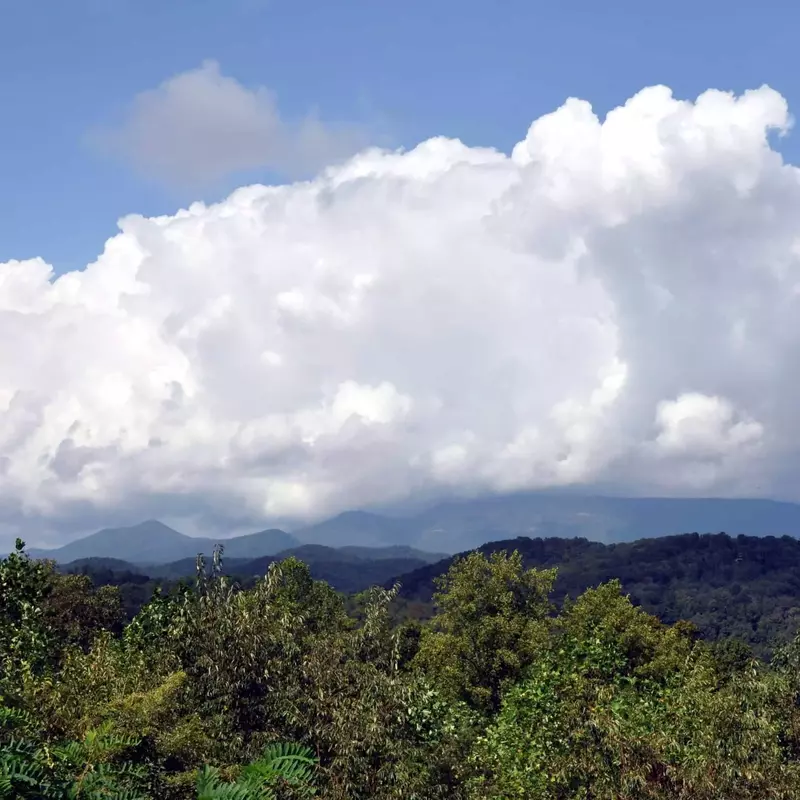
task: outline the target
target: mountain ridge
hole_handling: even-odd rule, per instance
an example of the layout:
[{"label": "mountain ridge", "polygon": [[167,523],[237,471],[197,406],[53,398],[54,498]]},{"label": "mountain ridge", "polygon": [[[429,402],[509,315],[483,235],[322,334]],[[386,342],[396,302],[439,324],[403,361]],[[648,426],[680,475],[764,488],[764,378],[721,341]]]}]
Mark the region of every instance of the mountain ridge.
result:
[{"label": "mountain ridge", "polygon": [[608,543],[674,535],[687,531],[740,533],[753,536],[784,535],[800,537],[800,505],[783,501],[757,499],[626,497],[530,492],[462,500],[449,500],[404,516],[390,516],[367,511],[349,511],[288,533],[276,528],[229,538],[189,537],[153,519],[127,528],[108,528],[54,549],[32,548],[29,552],[39,558],[52,558],[62,563],[88,557],[118,558],[139,565],[166,564],[195,556],[199,551],[209,554],[217,542],[223,545],[228,558],[255,558],[269,556],[293,547],[316,545],[338,548],[402,548],[393,555],[415,557],[414,552],[449,554],[470,550],[489,542],[510,539],[517,536],[575,538]]},{"label": "mountain ridge", "polygon": [[[405,548],[375,548],[371,552],[353,552],[351,548],[337,549],[319,545],[302,545],[271,555],[260,556],[254,559],[223,558],[223,572],[245,584],[265,574],[272,563],[296,556],[308,566],[313,578],[327,582],[337,590],[347,593],[355,593],[374,585],[379,585],[398,572],[407,572],[440,560],[441,554],[430,554]],[[115,583],[169,582],[195,577],[196,558],[186,558],[163,565],[139,565],[113,558],[81,558],[57,567],[61,572],[85,574],[102,583]]]},{"label": "mountain ridge", "polygon": [[32,548],[27,551],[32,558],[51,559],[59,563],[67,563],[86,558],[115,558],[137,566],[169,563],[196,556],[200,552],[210,554],[216,544],[222,544],[230,558],[253,558],[276,553],[300,543],[292,535],[278,529],[269,529],[232,538],[191,537],[179,532],[156,520],[148,520],[137,525],[115,528],[107,528],[52,549]]},{"label": "mountain ridge", "polygon": [[[223,567],[226,574],[242,577],[263,574],[271,562],[294,557],[310,565],[327,564],[343,565],[357,569],[362,568],[374,570],[378,564],[382,572],[387,572],[387,577],[395,573],[388,564],[408,564],[410,569],[436,563],[450,556],[439,553],[428,553],[405,547],[367,548],[332,548],[321,545],[300,545],[276,553],[250,558],[223,556]],[[140,564],[116,558],[102,557],[86,557],[59,564],[59,570],[66,572],[80,572],[85,568],[90,571],[102,570],[119,573],[128,572],[142,574],[154,579],[175,579],[194,576],[196,568],[196,557],[189,557],[163,564]]]}]

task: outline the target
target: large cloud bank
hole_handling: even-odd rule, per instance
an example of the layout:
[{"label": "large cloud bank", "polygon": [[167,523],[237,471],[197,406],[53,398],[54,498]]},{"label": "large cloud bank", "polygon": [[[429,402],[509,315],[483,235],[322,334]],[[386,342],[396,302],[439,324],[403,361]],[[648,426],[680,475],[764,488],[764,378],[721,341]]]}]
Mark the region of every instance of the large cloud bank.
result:
[{"label": "large cloud bank", "polygon": [[434,138],[405,153],[368,151],[306,183],[241,188],[216,206],[195,205],[168,218],[126,217],[96,263],[57,278],[42,260],[0,264],[0,502],[8,525],[21,518],[56,527],[78,517],[171,512],[234,520],[308,519],[359,506],[427,495],[584,485],[653,493],[767,494],[800,497],[795,469],[800,461],[800,173],[772,148],[769,137],[790,127],[786,102],[767,87],[738,96],[709,90],[693,103],[676,100],[664,86],[645,89],[600,122],[588,103],[574,99],[536,121],[510,155]]}]

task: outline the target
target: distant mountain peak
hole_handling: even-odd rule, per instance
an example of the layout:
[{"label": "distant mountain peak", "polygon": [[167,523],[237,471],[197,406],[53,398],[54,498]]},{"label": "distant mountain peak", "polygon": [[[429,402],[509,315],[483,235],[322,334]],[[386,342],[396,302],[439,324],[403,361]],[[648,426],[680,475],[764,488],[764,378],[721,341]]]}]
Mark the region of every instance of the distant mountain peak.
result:
[{"label": "distant mountain peak", "polygon": [[634,498],[581,495],[546,495],[538,492],[509,496],[445,502],[409,516],[391,517],[364,510],[345,511],[333,518],[288,533],[274,528],[242,536],[188,537],[153,518],[128,527],[108,528],[53,550],[28,550],[35,557],[52,558],[62,563],[88,557],[118,558],[136,564],[164,564],[195,556],[199,552],[210,554],[215,544],[224,544],[226,557],[250,559],[277,554],[303,543],[333,547],[390,548],[406,547],[412,550],[393,550],[393,556],[416,555],[413,550],[429,553],[457,553],[494,541],[535,534],[544,538],[579,538],[610,543],[694,531],[710,532],[725,531],[731,534],[800,536],[800,505],[762,500],[731,500],[708,498]]},{"label": "distant mountain peak", "polygon": [[106,529],[109,530],[137,532],[158,533],[166,535],[178,536],[186,538],[185,535],[156,519],[149,519],[131,526],[123,527],[115,529]]}]

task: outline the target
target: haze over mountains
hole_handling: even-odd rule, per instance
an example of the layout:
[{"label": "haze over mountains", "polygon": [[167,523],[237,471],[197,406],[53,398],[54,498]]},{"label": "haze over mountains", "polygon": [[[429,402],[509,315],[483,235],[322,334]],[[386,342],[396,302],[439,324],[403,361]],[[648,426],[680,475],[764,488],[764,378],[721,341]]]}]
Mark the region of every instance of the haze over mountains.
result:
[{"label": "haze over mountains", "polygon": [[130,527],[106,529],[54,549],[28,549],[33,557],[51,558],[63,564],[86,558],[112,558],[138,565],[166,564],[195,557],[198,552],[210,554],[216,542],[224,543],[226,559],[254,559],[273,555],[305,545],[322,545],[328,548],[401,548],[391,553],[398,558],[462,552],[489,542],[518,537],[582,537],[592,541],[611,543],[689,532],[725,532],[730,534],[800,536],[800,505],[772,500],[657,498],[636,498],[527,493],[442,503],[419,512],[402,516],[353,511],[289,533],[275,528],[232,538],[189,537],[153,519]]},{"label": "haze over mountains", "polygon": [[[446,572],[454,554],[479,548],[484,552],[519,549],[527,566],[559,567],[555,597],[573,596],[601,582],[618,577],[636,602],[665,619],[689,618],[708,636],[734,635],[766,652],[772,639],[790,637],[800,626],[795,609],[800,586],[800,505],[760,500],[634,498],[529,494],[442,503],[406,516],[353,511],[290,533],[273,529],[225,539],[224,572],[245,583],[265,574],[271,563],[293,555],[308,565],[312,576],[349,595],[375,585],[401,584],[401,599],[412,616],[429,614],[435,577]],[[106,529],[54,550],[31,549],[32,556],[54,558],[62,571],[87,573],[97,585],[122,585],[126,610],[132,615],[148,599],[154,586],[194,576],[198,551],[210,555],[217,539],[188,537],[159,522],[149,521],[128,528]]]},{"label": "haze over mountains", "polygon": [[[38,558],[52,558],[61,564],[85,558],[113,558],[136,564],[163,564],[194,556],[199,552],[211,553],[217,539],[187,536],[156,520],[150,520],[130,527],[104,529],[55,549],[29,549],[30,556]],[[293,536],[280,530],[266,530],[260,532],[224,540],[226,552],[231,558],[250,558],[279,552],[299,543]]]}]

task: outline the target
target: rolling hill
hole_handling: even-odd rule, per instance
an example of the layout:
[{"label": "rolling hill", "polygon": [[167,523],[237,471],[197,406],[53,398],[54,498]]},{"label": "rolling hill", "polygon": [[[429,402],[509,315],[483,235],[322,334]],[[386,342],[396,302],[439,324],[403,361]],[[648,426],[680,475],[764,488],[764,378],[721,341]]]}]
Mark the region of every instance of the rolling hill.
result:
[{"label": "rolling hill", "polygon": [[[753,645],[758,652],[765,653],[773,641],[787,641],[800,630],[800,541],[791,537],[757,537],[694,533],[606,545],[578,538],[518,538],[486,544],[478,549],[485,553],[519,550],[526,567],[559,568],[552,599],[558,604],[567,596],[574,598],[587,589],[616,578],[635,603],[669,623],[684,619],[694,622],[705,637],[734,636]],[[449,570],[453,557],[392,578],[384,584],[388,587],[396,580],[401,583],[400,595],[407,606],[415,606],[412,616],[425,616],[431,612],[435,578]]]},{"label": "rolling hill", "polygon": [[[347,548],[340,550],[319,545],[305,545],[255,559],[225,558],[223,564],[225,573],[245,583],[251,579],[265,574],[272,563],[293,556],[307,564],[313,577],[328,582],[333,588],[345,593],[356,593],[374,585],[380,585],[398,573],[412,571],[436,560],[438,555],[418,553],[420,557],[413,557],[406,548],[371,549],[367,548]],[[64,572],[75,572],[89,575],[97,583],[110,583],[118,585],[125,583],[140,584],[147,580],[168,582],[194,577],[196,569],[196,558],[186,558],[165,564],[139,565],[117,559],[101,558],[83,558],[58,566]]]},{"label": "rolling hill", "polygon": [[[527,567],[559,567],[552,600],[558,604],[567,596],[576,597],[586,589],[617,577],[634,602],[669,623],[683,618],[694,622],[706,638],[733,636],[751,644],[760,655],[768,654],[773,642],[788,641],[800,628],[800,542],[796,538],[694,533],[610,544],[590,541],[584,538],[516,538],[486,543],[478,549],[486,553],[519,550]],[[433,612],[434,578],[445,573],[453,561],[453,556],[435,561],[435,554],[410,550],[404,546],[373,549],[360,547],[331,548],[321,545],[302,545],[255,559],[224,558],[225,572],[247,584],[266,572],[271,562],[293,555],[308,564],[313,578],[324,580],[343,593],[355,593],[376,584],[388,586],[401,582],[399,614],[423,619]],[[120,584],[126,609],[133,614],[149,597],[156,582],[170,582],[195,575],[194,556],[166,564],[144,567],[110,557],[81,559],[59,567],[64,571],[88,573],[96,583]]]}]

